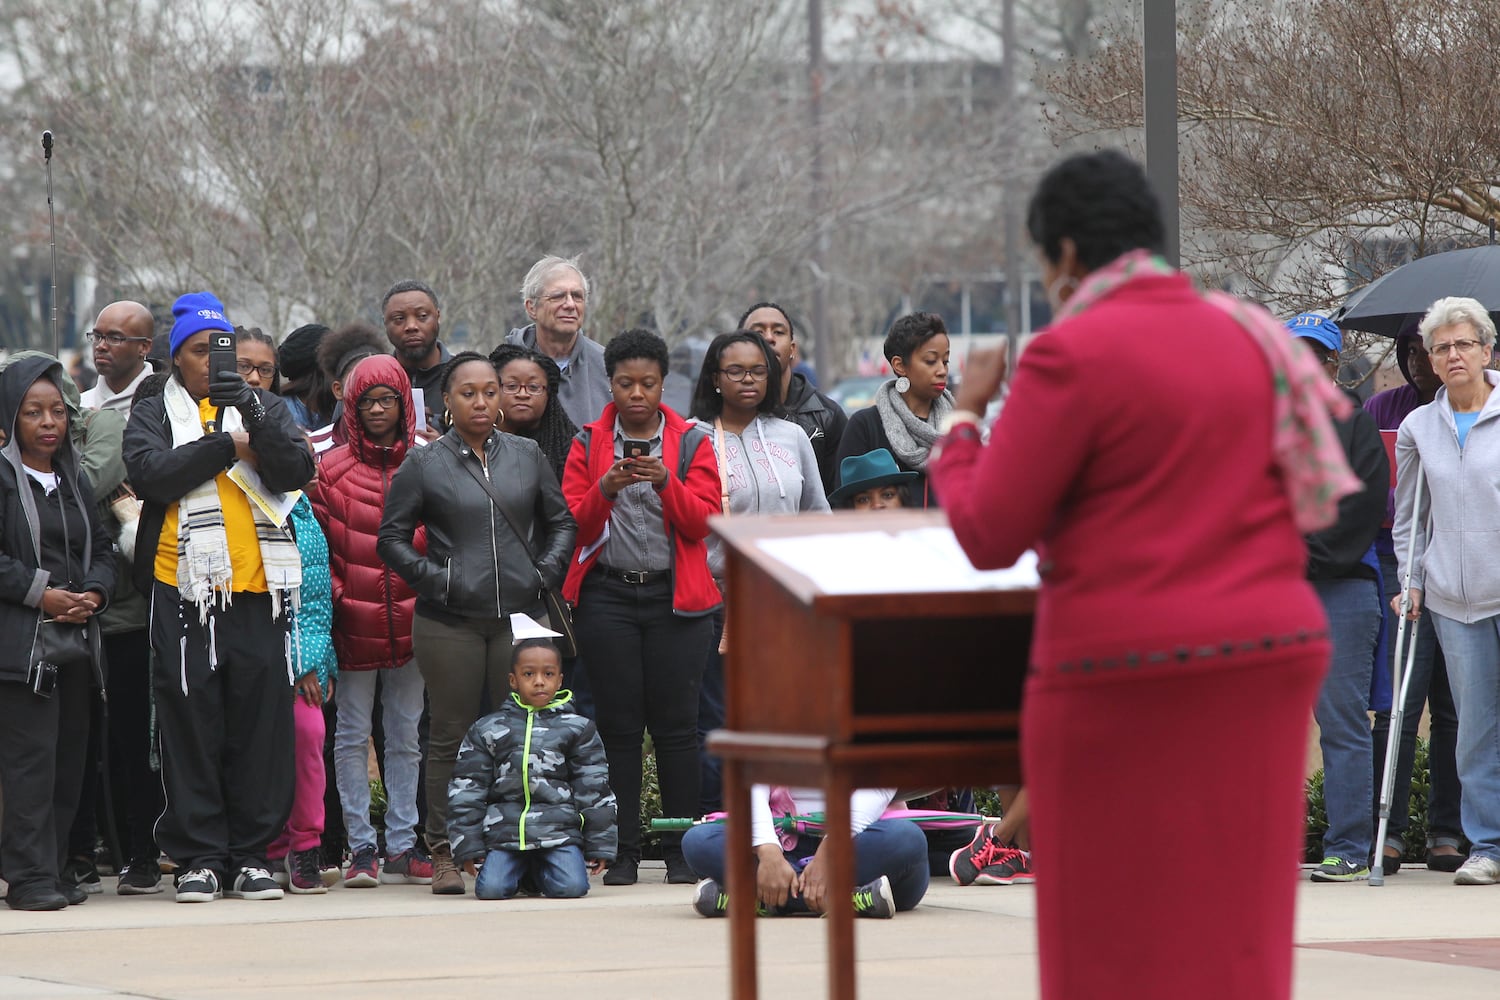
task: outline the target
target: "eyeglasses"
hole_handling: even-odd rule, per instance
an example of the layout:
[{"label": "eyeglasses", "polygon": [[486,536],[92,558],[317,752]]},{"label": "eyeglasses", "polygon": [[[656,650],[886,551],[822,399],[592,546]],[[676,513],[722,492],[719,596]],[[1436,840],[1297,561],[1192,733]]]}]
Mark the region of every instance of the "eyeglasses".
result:
[{"label": "eyeglasses", "polygon": [[570,298],[581,306],[585,303],[585,292],[581,290],[562,290],[542,296],[543,300],[552,305],[561,305]]},{"label": "eyeglasses", "polygon": [[1468,339],[1460,339],[1450,343],[1434,344],[1429,352],[1431,356],[1441,358],[1446,357],[1451,350],[1456,350],[1461,354],[1468,354],[1482,345],[1479,341]]},{"label": "eyeglasses", "polygon": [[734,381],[745,381],[747,377],[755,382],[767,380],[769,373],[769,368],[765,365],[759,365],[749,368],[737,365],[732,365],[727,367],[719,369],[719,373]]},{"label": "eyeglasses", "polygon": [[144,337],[128,337],[116,332],[105,332],[97,330],[90,330],[84,335],[96,345],[102,342],[112,347],[118,347],[128,343],[149,343],[151,338]]},{"label": "eyeglasses", "polygon": [[257,372],[262,379],[268,381],[274,378],[277,372],[277,365],[268,363],[256,365],[242,359],[236,362],[236,371],[243,376],[247,376],[252,372]]},{"label": "eyeglasses", "polygon": [[513,396],[524,394],[531,396],[537,396],[546,392],[549,387],[545,384],[508,382],[502,384],[501,388],[505,394]]},{"label": "eyeglasses", "polygon": [[398,406],[401,398],[395,394],[389,394],[374,396],[366,394],[357,401],[357,409],[361,412],[368,412],[373,409],[385,410]]}]

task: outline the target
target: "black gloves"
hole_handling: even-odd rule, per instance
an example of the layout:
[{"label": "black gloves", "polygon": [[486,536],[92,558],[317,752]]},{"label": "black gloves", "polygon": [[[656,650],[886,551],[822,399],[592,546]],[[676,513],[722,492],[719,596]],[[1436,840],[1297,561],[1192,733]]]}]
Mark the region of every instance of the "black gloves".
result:
[{"label": "black gloves", "polygon": [[265,408],[254,389],[247,384],[242,376],[233,372],[219,372],[211,379],[209,396],[211,404],[221,407],[235,407],[240,413],[247,430],[259,429],[265,418]]}]

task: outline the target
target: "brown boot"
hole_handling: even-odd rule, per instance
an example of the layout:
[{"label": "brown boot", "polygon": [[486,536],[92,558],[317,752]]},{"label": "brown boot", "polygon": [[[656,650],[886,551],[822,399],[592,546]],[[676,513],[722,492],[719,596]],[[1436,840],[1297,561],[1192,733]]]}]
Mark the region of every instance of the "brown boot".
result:
[{"label": "brown boot", "polygon": [[432,855],[433,871],[431,890],[434,894],[449,895],[462,895],[466,893],[466,885],[462,874],[454,864],[450,845],[442,844],[435,848]]}]

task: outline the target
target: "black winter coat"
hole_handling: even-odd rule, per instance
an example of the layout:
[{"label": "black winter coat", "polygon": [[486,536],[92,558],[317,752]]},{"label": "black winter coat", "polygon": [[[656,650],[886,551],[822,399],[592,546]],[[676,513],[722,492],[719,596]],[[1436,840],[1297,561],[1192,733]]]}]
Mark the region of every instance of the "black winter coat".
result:
[{"label": "black winter coat", "polygon": [[[504,516],[494,508],[490,494],[469,470],[481,477],[486,474],[477,454],[452,429],[440,440],[410,451],[390,483],[377,544],[378,555],[418,593],[416,612],[435,618],[495,618],[517,612],[538,613],[541,586],[560,588],[578,531],[551,466],[535,441],[502,432],[492,432],[484,447],[490,480],[504,499]],[[427,527],[427,552],[424,556],[412,543],[419,522]]]},{"label": "black winter coat", "polygon": [[[62,389],[62,367],[56,360],[35,356],[11,364],[0,377],[0,425],[5,429],[5,443],[0,453],[0,555],[0,635],[7,640],[0,644],[0,681],[25,682],[35,654],[34,646],[43,614],[39,605],[51,578],[40,566],[40,528],[31,484],[23,469],[15,428],[21,401],[32,384],[45,377]],[[89,530],[81,541],[82,580],[74,588],[80,592],[97,591],[107,601],[116,581],[113,545],[100,519],[91,485],[79,465],[68,434],[64,433],[52,465],[62,481],[63,502],[70,506],[80,503]],[[97,684],[104,685],[96,614],[88,626]]]},{"label": "black winter coat", "polygon": [[824,486],[825,496],[837,486],[839,448],[850,418],[839,404],[813,387],[804,375],[794,372],[791,377],[786,398],[783,402],[787,418],[802,428],[810,439]]},{"label": "black winter coat", "polygon": [[[162,395],[136,399],[124,436],[123,448],[128,480],[143,503],[138,531],[133,577],[138,590],[150,596],[160,536],[168,506],[236,463],[234,441],[228,432],[205,433],[200,439],[175,448]],[[267,415],[259,427],[249,431],[250,445],[257,455],[257,472],[268,490],[286,492],[303,488],[314,478],[316,467],[311,451],[289,408],[280,397],[256,389]]]}]

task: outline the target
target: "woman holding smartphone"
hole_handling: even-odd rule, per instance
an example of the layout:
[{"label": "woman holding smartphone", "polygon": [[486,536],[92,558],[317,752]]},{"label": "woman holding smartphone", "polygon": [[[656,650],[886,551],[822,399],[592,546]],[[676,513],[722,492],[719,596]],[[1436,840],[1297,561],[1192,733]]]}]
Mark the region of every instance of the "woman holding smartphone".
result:
[{"label": "woman holding smartphone", "polygon": [[[646,330],[630,330],[616,336],[606,347],[604,358],[613,400],[574,440],[562,487],[578,527],[578,551],[569,566],[564,595],[577,605],[575,626],[582,659],[588,664],[598,726],[609,762],[610,782],[619,802],[619,851],[604,880],[608,886],[635,883],[640,855],[640,799],[644,733],[651,730],[666,815],[694,816],[699,806],[698,723],[699,688],[706,659],[713,642],[712,613],[722,602],[706,561],[707,518],[721,510],[719,473],[708,436],[661,403],[662,386],[669,366],[666,343]],[[688,884],[697,881],[681,855],[680,836],[666,844],[667,882]]]}]

